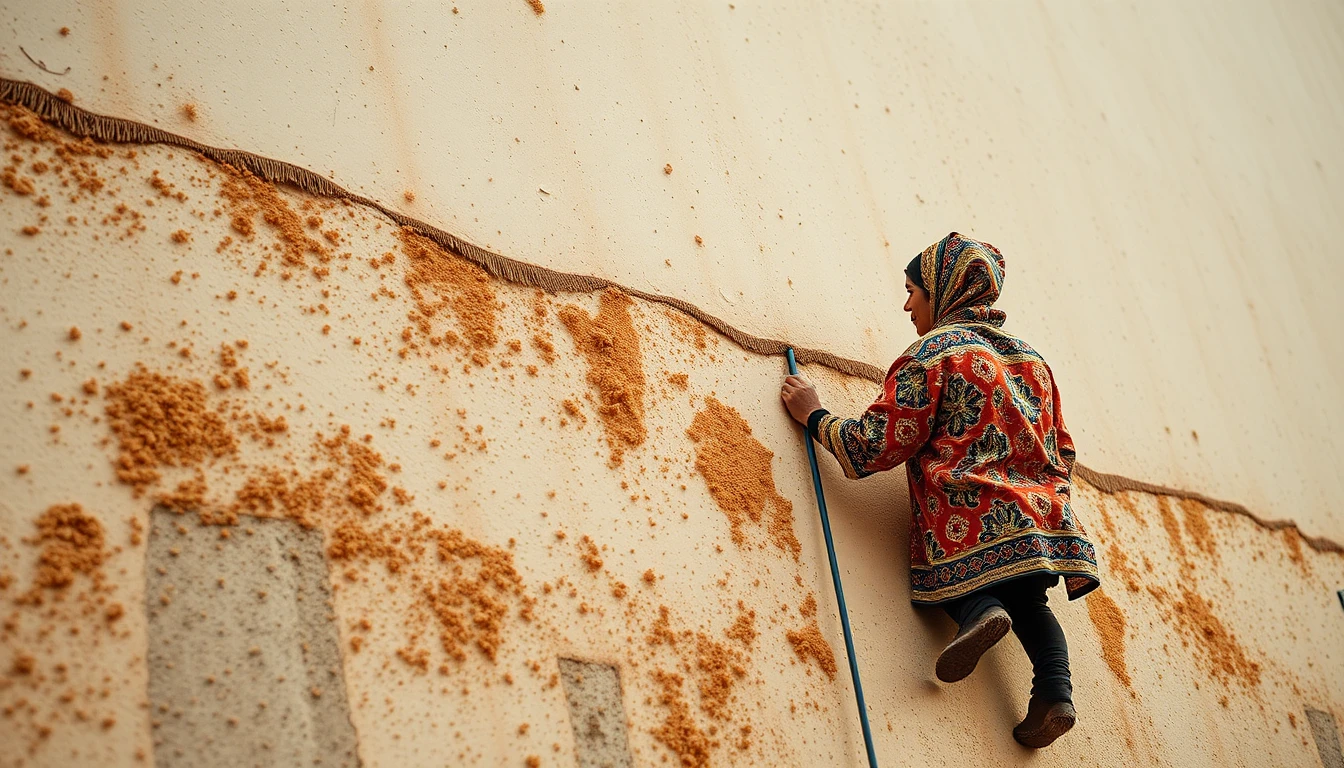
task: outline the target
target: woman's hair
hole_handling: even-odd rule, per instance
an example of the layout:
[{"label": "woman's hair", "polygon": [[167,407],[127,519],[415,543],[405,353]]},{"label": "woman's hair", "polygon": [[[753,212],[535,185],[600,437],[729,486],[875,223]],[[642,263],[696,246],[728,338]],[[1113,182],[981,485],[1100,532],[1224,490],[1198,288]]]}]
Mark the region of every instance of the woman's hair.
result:
[{"label": "woman's hair", "polygon": [[905,273],[911,282],[922,290],[927,294],[928,290],[924,282],[921,269],[921,256],[917,255],[909,262],[905,269]]}]

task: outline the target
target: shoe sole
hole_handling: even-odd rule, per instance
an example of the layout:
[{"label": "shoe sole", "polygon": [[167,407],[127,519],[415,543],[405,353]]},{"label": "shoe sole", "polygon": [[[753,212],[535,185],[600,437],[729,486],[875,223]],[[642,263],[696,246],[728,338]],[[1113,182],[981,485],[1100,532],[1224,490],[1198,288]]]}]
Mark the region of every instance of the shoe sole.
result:
[{"label": "shoe sole", "polygon": [[960,639],[954,640],[939,656],[935,668],[938,679],[947,683],[957,682],[969,676],[975,669],[982,655],[1005,636],[1011,630],[1011,619],[1005,613],[988,619]]},{"label": "shoe sole", "polygon": [[1048,746],[1071,729],[1075,725],[1076,715],[1067,712],[1063,712],[1052,717],[1048,717],[1039,729],[1028,734],[1021,734],[1014,731],[1014,739],[1024,746],[1035,749],[1040,749]]}]

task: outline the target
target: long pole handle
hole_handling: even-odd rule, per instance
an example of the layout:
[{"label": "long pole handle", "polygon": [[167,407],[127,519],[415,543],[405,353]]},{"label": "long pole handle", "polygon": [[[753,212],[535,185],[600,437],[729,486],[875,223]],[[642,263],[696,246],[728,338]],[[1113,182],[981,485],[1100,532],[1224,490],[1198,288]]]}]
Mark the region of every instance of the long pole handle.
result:
[{"label": "long pole handle", "polygon": [[[832,577],[841,619],[849,664],[870,768],[877,768],[877,763],[849,620],[848,613],[836,557],[816,454],[812,439],[804,426],[804,438],[827,549]],[[789,347],[786,352],[789,372],[792,376],[799,374],[793,348]]]}]

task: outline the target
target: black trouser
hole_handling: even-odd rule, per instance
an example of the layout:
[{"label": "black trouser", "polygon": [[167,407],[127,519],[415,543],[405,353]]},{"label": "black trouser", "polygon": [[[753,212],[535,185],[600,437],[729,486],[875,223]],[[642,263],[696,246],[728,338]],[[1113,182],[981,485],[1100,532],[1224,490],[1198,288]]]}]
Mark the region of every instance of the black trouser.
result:
[{"label": "black trouser", "polygon": [[1033,665],[1034,672],[1032,695],[1048,701],[1073,701],[1066,640],[1063,630],[1047,604],[1047,589],[1057,584],[1059,577],[1055,574],[1037,573],[978,590],[941,606],[960,627],[976,619],[986,610],[996,605],[1006,609],[1012,621],[1012,627]]}]

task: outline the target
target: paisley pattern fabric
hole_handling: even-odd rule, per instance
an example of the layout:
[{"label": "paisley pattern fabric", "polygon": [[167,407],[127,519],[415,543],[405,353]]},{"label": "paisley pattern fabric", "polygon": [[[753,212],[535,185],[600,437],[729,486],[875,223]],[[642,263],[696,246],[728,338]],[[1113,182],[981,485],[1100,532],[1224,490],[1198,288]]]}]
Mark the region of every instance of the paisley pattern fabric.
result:
[{"label": "paisley pattern fabric", "polygon": [[848,478],[860,478],[905,463],[912,502],[910,541],[912,601],[923,604],[944,603],[991,584],[1037,572],[1050,572],[1062,576],[1070,600],[1083,596],[1101,584],[1094,547],[1070,505],[1071,476],[1076,454],[1061,413],[1059,393],[1046,363],[1028,344],[1001,329],[1006,315],[993,307],[1004,281],[1004,258],[995,247],[953,233],[922,252],[920,266],[933,308],[935,326],[892,364],[877,400],[856,420],[823,415],[816,427],[818,442],[836,457]]}]

